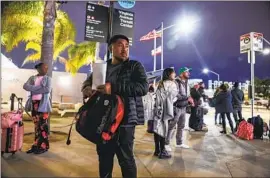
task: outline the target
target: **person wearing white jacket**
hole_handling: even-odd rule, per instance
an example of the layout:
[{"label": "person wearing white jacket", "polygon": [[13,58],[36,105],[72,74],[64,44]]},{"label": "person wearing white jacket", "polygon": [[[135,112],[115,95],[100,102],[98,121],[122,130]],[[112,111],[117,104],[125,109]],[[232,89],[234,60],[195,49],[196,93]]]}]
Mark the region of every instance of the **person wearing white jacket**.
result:
[{"label": "person wearing white jacket", "polygon": [[174,80],[175,80],[175,74],[176,76],[174,69],[170,68],[166,68],[163,73],[162,81],[159,84],[158,88],[156,92],[156,96],[154,112],[154,116],[153,129],[154,133],[155,149],[154,156],[158,156],[160,159],[164,159],[169,158],[172,156],[166,151],[165,146],[165,140],[167,137],[169,129],[169,120],[173,119],[174,117],[174,110],[173,103],[177,100],[177,96],[179,92],[178,87]]},{"label": "person wearing white jacket", "polygon": [[149,88],[149,90],[146,96],[143,97],[144,111],[144,117],[146,122],[147,120],[147,127],[148,125],[147,132],[149,133],[153,133],[153,124],[154,114],[153,116],[154,112],[155,98],[155,90],[153,86],[151,85]]}]

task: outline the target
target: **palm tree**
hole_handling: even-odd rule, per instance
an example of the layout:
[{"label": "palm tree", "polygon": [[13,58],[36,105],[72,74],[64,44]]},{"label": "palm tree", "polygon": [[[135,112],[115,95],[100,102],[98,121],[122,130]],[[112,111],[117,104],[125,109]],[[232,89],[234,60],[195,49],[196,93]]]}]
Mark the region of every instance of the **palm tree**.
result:
[{"label": "palm tree", "polygon": [[[53,44],[53,50],[49,56],[52,56],[52,59],[56,60],[59,55],[66,49],[70,46],[75,44],[74,40],[76,35],[76,30],[74,25],[71,20],[66,13],[60,10],[55,9],[57,18],[55,20],[55,30],[50,29],[50,33],[43,33],[43,17],[44,17],[44,22],[45,26],[47,23],[46,19],[51,19],[49,18],[45,18],[44,15],[51,16],[47,13],[43,13],[46,9],[49,5],[53,5],[53,6],[49,6],[54,9],[54,5],[56,8],[59,5],[52,1],[48,1],[49,3],[41,1],[27,1],[25,2],[12,2],[7,5],[4,9],[3,15],[1,21],[2,32],[1,37],[1,42],[5,47],[7,52],[9,52],[15,48],[18,44],[22,42],[26,43],[26,51],[31,49],[35,51],[27,56],[23,64],[23,65],[28,62],[35,62],[39,60],[45,61],[41,58],[48,59],[50,58],[47,56],[41,56],[41,46],[45,48],[46,45],[42,45],[43,34],[50,34],[51,39],[45,42],[51,45]],[[55,12],[53,11],[46,11],[49,12]],[[46,52],[45,55],[49,54]]]},{"label": "palm tree", "polygon": [[69,59],[61,58],[60,61],[61,62],[65,64],[66,71],[69,72],[74,75],[75,74],[76,74],[81,67],[85,65],[90,65],[94,62],[96,58],[95,59],[96,42],[84,42],[71,46],[68,50],[68,55]]},{"label": "palm tree", "polygon": [[[11,2],[6,5],[3,12],[1,22],[2,31],[1,38],[1,42],[5,47],[7,52],[11,51],[22,42],[26,43],[25,51],[31,51],[24,61],[23,65],[29,62],[35,62],[42,59],[41,56],[42,47],[43,17],[49,13],[43,13],[46,5],[50,8],[54,9],[54,5],[57,7],[59,5],[57,4],[49,4],[42,1],[29,1],[21,2]],[[68,15],[64,12],[56,9],[56,13],[54,34],[54,38],[49,37],[50,44],[52,44],[52,39],[54,39],[53,46],[53,55],[52,59],[55,60],[59,59],[63,64],[64,62],[67,71],[73,74],[75,74],[82,66],[91,64],[95,59],[94,55],[96,47],[94,42],[84,42],[77,44],[74,41],[76,34],[76,30],[74,25]],[[70,48],[68,51],[69,59],[66,59],[60,56],[65,49]],[[48,57],[43,56],[43,58],[48,60]],[[44,22],[46,26],[46,24],[45,19]],[[47,55],[49,53],[43,53]],[[49,12],[54,12],[52,11],[48,11]]]}]

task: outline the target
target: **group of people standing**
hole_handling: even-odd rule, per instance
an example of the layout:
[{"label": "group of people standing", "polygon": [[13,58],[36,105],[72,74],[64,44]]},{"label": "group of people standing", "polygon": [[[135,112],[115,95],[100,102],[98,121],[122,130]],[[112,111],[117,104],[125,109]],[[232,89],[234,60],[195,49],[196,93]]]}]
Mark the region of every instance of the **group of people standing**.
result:
[{"label": "group of people standing", "polygon": [[[220,132],[225,134],[227,133],[226,128],[226,122],[225,117],[227,117],[231,130],[232,133],[236,132],[237,126],[242,119],[242,106],[244,99],[244,95],[243,91],[239,88],[239,83],[235,82],[232,90],[230,90],[228,85],[224,84],[221,85],[216,91],[213,99],[215,107],[216,112],[215,115],[215,124],[217,124],[217,118],[220,113],[219,124],[222,124],[223,130]],[[231,118],[231,113],[233,113],[233,115],[236,125],[235,129]]]},{"label": "group of people standing", "polygon": [[160,159],[171,158],[171,141],[176,129],[176,147],[183,148],[189,148],[189,146],[184,143],[183,138],[183,133],[186,121],[186,108],[188,105],[195,106],[194,100],[190,95],[190,89],[188,84],[188,80],[190,76],[191,68],[184,67],[179,70],[179,76],[176,77],[176,73],[173,68],[167,68],[163,71],[162,80],[158,84],[157,90],[155,91],[154,87],[150,86],[148,94],[144,98],[145,119],[148,120],[149,127],[148,131],[154,133],[154,137],[155,147],[154,156],[158,156]]}]

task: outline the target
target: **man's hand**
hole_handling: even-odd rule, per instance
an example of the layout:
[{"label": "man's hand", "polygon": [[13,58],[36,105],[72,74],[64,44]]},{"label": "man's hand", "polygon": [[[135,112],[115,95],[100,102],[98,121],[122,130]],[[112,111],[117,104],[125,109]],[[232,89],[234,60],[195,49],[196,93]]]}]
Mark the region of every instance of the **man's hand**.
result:
[{"label": "man's hand", "polygon": [[86,98],[90,97],[93,93],[92,87],[90,86],[88,86],[84,88],[82,92],[83,93],[83,97]]},{"label": "man's hand", "polygon": [[192,97],[190,97],[189,96],[188,101],[191,105],[192,106],[194,107],[195,106],[194,101]]}]

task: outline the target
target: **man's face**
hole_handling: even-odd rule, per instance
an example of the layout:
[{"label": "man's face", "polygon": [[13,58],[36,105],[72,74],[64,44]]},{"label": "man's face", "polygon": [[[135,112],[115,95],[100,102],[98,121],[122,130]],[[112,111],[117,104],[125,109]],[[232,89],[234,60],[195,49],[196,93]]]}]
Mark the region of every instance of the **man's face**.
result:
[{"label": "man's face", "polygon": [[187,71],[183,73],[179,76],[183,75],[181,76],[185,79],[189,79],[190,77],[190,73],[191,72]]},{"label": "man's face", "polygon": [[119,39],[114,43],[112,45],[112,52],[113,58],[114,56],[117,60],[122,61],[126,61],[129,57],[129,43],[124,39]]}]

